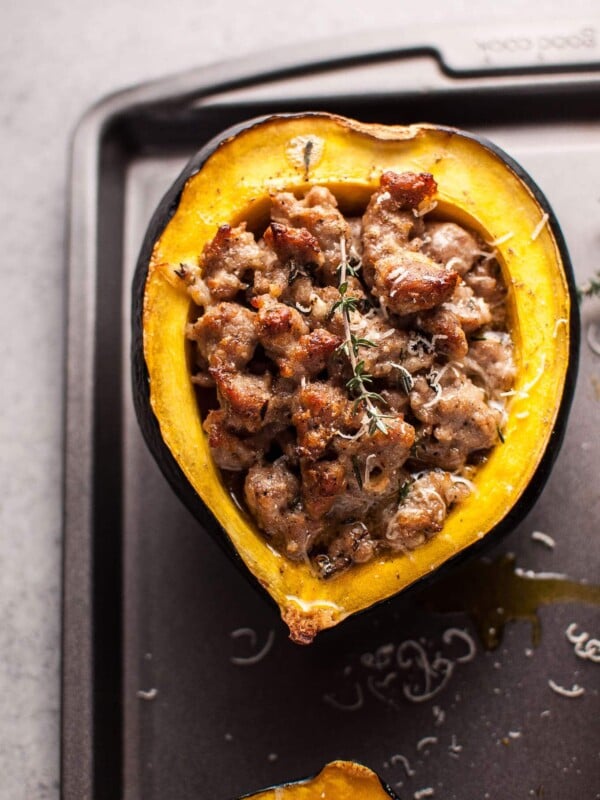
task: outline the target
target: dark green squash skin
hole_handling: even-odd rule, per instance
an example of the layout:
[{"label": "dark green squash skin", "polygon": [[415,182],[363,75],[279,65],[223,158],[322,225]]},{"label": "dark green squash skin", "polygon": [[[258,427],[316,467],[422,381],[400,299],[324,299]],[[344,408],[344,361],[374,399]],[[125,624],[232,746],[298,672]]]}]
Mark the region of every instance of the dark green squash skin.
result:
[{"label": "dark green squash skin", "polygon": [[[211,140],[190,160],[160,203],[149,224],[138,259],[132,286],[132,328],[131,359],[133,400],[139,425],[149,450],[169,483],[182,502],[248,579],[276,609],[276,604],[247,568],[221,525],[194,490],[162,439],[159,426],[150,404],[150,386],[143,348],[143,306],[145,282],[154,245],[175,213],[186,182],[222,144],[242,131],[270,118],[263,116],[237,124]],[[543,212],[548,214],[548,224],[555,238],[563,264],[571,302],[569,359],[563,392],[555,423],[543,456],[525,491],[500,522],[480,540],[449,559],[435,571],[423,576],[399,593],[404,597],[434,581],[471,556],[482,553],[513,530],[532,508],[541,493],[560,450],[575,389],[579,361],[580,333],[579,303],[573,269],[561,228],[545,196],[525,170],[507,154],[487,139],[460,130],[461,135],[475,141],[497,155],[529,188]],[[281,114],[276,117],[322,116],[317,112],[302,114]],[[368,612],[380,604],[376,603],[358,613]],[[451,127],[435,126],[438,130],[455,131]],[[399,595],[379,601],[389,602]]]}]

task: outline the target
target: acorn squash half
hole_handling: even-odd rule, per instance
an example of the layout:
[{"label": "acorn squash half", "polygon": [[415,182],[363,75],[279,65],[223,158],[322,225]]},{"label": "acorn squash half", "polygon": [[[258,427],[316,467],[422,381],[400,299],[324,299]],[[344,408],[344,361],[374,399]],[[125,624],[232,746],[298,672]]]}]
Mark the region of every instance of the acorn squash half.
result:
[{"label": "acorn squash half", "polygon": [[239,800],[389,800],[397,800],[397,796],[379,777],[375,772],[358,763],[338,760],[328,764],[315,777],[270,788],[251,795],[246,795]]},{"label": "acorn squash half", "polygon": [[[309,643],[316,633],[399,592],[432,573],[459,554],[514,527],[537,498],[560,446],[575,381],[579,331],[577,304],[572,272],[560,229],[543,194],[519,166],[495,146],[473,134],[433,125],[381,126],[320,113],[265,117],[233,128],[211,142],[193,158],[164,199],[152,219],[139,258],[133,292],[133,364],[134,398],[139,422],[152,453],[175,490],[200,521],[243,564],[277,604],[295,642]],[[181,262],[194,263],[222,223],[239,224],[243,219],[256,230],[267,221],[270,193],[285,190],[302,192],[315,183],[329,187],[337,197],[342,211],[355,213],[363,208],[385,170],[432,173],[438,185],[437,212],[480,233],[486,241],[495,243],[508,292],[510,325],[518,368],[502,444],[497,446],[475,476],[476,492],[449,512],[443,536],[434,537],[410,554],[380,557],[325,580],[315,575],[305,563],[292,563],[270,547],[247,515],[235,504],[211,458],[190,373],[189,355],[184,334],[192,303],[176,272]]]}]

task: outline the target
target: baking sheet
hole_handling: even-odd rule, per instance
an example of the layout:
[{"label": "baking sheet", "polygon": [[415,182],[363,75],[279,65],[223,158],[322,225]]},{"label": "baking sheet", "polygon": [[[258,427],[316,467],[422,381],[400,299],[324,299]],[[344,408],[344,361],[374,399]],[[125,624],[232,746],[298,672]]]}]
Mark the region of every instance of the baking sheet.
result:
[{"label": "baking sheet", "polygon": [[[351,758],[364,761],[406,799],[429,787],[439,797],[463,800],[503,797],[600,798],[599,664],[577,656],[564,633],[571,622],[594,637],[600,636],[598,608],[582,602],[551,604],[540,610],[542,638],[535,648],[528,621],[508,623],[499,648],[486,651],[466,613],[439,614],[428,609],[427,591],[395,600],[318,638],[309,649],[293,645],[271,606],[245,580],[175,498],[145,448],[135,422],[129,386],[129,296],[132,272],[146,225],[157,202],[192,152],[228,124],[270,111],[320,107],[362,119],[388,122],[439,121],[484,133],[522,163],[546,193],[561,223],[580,283],[597,268],[600,243],[600,114],[597,73],[564,71],[536,77],[449,76],[432,55],[418,51],[384,68],[379,96],[360,92],[359,74],[352,74],[352,96],[343,69],[324,95],[297,78],[286,92],[281,83],[213,95],[184,99],[181,82],[126,96],[85,121],[75,141],[75,163],[86,167],[83,175],[74,175],[68,384],[63,755],[64,798],[232,798],[267,785],[315,773],[328,759]],[[600,446],[596,432],[600,399],[600,358],[585,341],[599,332],[600,304],[592,300],[584,305],[580,375],[564,445],[543,495],[521,526],[490,554],[492,561],[511,551],[522,569],[563,574],[575,581],[600,582],[600,550],[598,546]],[[547,682],[585,687],[585,695],[571,700],[554,693]],[[426,86],[412,82],[417,62],[427,61]],[[530,536],[536,529],[554,537],[554,550]],[[360,68],[372,81],[376,65]]]}]

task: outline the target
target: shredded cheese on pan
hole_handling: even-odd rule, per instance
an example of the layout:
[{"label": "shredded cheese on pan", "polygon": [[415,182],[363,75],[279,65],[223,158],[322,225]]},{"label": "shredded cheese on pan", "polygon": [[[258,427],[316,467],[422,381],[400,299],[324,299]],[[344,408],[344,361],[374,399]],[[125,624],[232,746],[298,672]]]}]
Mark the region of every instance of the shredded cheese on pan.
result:
[{"label": "shredded cheese on pan", "polygon": [[558,694],[564,697],[571,698],[576,698],[581,696],[585,693],[585,689],[576,684],[575,683],[571,689],[567,689],[559,685],[551,679],[548,682],[548,684],[553,691]]},{"label": "shredded cheese on pan", "polygon": [[554,539],[550,535],[540,531],[534,531],[531,535],[531,539],[539,542],[543,544],[550,549],[554,549],[556,543]]}]

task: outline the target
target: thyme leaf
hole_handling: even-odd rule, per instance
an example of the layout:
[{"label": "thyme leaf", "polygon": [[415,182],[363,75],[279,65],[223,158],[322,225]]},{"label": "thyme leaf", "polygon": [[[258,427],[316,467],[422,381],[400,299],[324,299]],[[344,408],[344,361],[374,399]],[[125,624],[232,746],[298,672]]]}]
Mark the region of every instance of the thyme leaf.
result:
[{"label": "thyme leaf", "polygon": [[398,495],[398,504],[401,505],[406,499],[409,493],[412,482],[410,479],[407,479],[402,485],[399,490]]},{"label": "thyme leaf", "polygon": [[400,364],[395,362],[391,362],[391,366],[395,368],[399,371],[400,375],[400,379],[404,390],[407,395],[411,392],[414,387],[414,380],[411,374],[404,366]]},{"label": "thyme leaf", "polygon": [[597,270],[594,276],[586,283],[577,287],[577,294],[580,302],[585,298],[596,296],[600,296],[600,270]]},{"label": "thyme leaf", "polygon": [[309,172],[310,170],[311,156],[314,145],[314,141],[310,138],[306,143],[304,147],[303,154],[303,161],[305,169],[305,179],[308,179]]},{"label": "thyme leaf", "polygon": [[357,456],[352,456],[352,462],[353,472],[360,490],[364,489],[363,488],[363,481],[361,472],[360,467]]},{"label": "thyme leaf", "polygon": [[342,353],[348,357],[352,371],[352,377],[346,382],[346,388],[354,397],[354,412],[361,406],[368,417],[368,431],[372,436],[377,430],[386,435],[389,431],[383,419],[391,417],[382,414],[374,402],[385,402],[380,394],[371,391],[367,388],[373,381],[373,377],[367,372],[364,360],[359,357],[360,348],[372,348],[378,346],[369,339],[355,336],[352,332],[350,326],[350,318],[352,313],[357,311],[360,299],[348,295],[348,275],[355,275],[359,265],[351,266],[347,257],[345,240],[343,236],[340,243],[341,259],[338,268],[338,290],[341,298],[332,305],[329,314],[330,319],[339,308],[342,315],[345,339],[343,343],[337,348],[337,352]]}]

